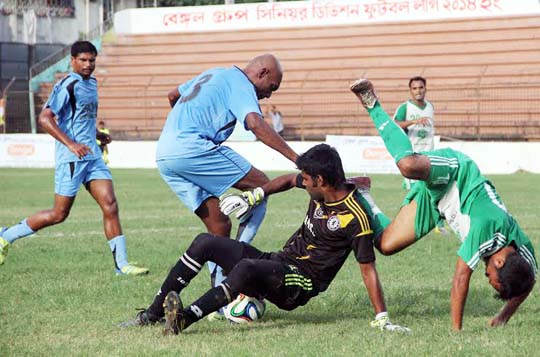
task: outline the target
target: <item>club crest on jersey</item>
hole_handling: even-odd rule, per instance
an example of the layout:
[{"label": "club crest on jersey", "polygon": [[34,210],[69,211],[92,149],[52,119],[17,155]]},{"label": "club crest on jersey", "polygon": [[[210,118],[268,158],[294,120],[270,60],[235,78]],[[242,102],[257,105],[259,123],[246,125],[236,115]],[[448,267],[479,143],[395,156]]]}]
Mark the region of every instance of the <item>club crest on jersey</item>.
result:
[{"label": "club crest on jersey", "polygon": [[320,207],[319,207],[314,211],[313,218],[316,219],[322,219],[324,214],[323,209]]},{"label": "club crest on jersey", "polygon": [[339,229],[340,227],[340,222],[337,216],[330,216],[327,222],[327,228],[332,231],[335,231]]}]

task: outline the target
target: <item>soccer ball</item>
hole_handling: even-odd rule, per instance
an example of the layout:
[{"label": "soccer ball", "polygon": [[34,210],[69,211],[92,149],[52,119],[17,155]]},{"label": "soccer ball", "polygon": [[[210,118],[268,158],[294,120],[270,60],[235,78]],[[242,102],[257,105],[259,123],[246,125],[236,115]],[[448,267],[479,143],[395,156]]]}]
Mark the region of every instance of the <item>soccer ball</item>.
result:
[{"label": "soccer ball", "polygon": [[223,309],[225,317],[230,321],[234,323],[245,323],[254,321],[262,318],[266,308],[265,301],[250,297],[243,294],[239,294],[237,298],[229,304]]}]

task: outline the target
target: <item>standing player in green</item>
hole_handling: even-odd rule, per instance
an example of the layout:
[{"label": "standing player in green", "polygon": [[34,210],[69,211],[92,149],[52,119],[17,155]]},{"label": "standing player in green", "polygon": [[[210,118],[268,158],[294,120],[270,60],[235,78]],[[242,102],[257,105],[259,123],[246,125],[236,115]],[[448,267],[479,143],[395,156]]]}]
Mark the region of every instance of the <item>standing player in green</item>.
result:
[{"label": "standing player in green", "polygon": [[[434,108],[432,104],[425,99],[427,90],[427,83],[426,79],[420,76],[414,76],[409,81],[409,88],[411,99],[401,104],[397,109],[393,118],[397,123],[407,134],[415,152],[431,151],[435,149],[434,140]],[[440,220],[435,227],[435,232],[444,234],[448,233],[444,226],[444,221]],[[417,181],[406,178],[404,178],[403,185],[406,190],[410,190],[412,184]]]},{"label": "standing player in green", "polygon": [[[468,291],[471,274],[482,259],[486,264],[485,274],[500,298],[506,301],[504,307],[490,322],[491,326],[505,325],[534,287],[537,264],[531,242],[504,206],[490,181],[481,174],[475,162],[462,153],[451,149],[444,149],[415,153],[405,133],[388,115],[380,105],[371,82],[360,78],[349,87],[367,110],[386,146],[404,177],[419,180],[408,193],[396,218],[375,240],[375,244],[384,255],[391,255],[409,246],[429,233],[441,218],[445,218],[461,240],[451,291],[451,315],[453,329],[460,330],[462,326],[463,313]],[[382,220],[387,218],[380,214]]]},{"label": "standing player in green", "polygon": [[[418,76],[409,79],[409,89],[411,98],[399,106],[396,111],[393,118],[397,123],[405,132],[408,136],[415,152],[430,151],[434,149],[434,108],[432,104],[425,99],[427,90],[426,85],[426,80],[422,77]],[[409,191],[412,183],[410,179],[404,178],[404,184]]]}]

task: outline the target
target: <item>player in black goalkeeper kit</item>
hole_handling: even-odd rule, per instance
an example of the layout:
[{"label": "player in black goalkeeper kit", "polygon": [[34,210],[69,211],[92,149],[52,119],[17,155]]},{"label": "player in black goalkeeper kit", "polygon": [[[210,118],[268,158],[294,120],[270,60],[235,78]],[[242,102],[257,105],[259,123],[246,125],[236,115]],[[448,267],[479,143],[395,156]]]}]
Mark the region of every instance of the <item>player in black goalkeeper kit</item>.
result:
[{"label": "player in black goalkeeper kit", "polygon": [[[355,185],[346,181],[340,158],[336,150],[325,144],[319,144],[299,157],[296,163],[301,173],[281,176],[264,185],[261,190],[267,195],[297,187],[306,189],[311,197],[307,213],[302,225],[285,244],[282,251],[269,253],[260,251],[254,247],[234,240],[217,237],[207,233],[198,235],[170,272],[150,306],[137,314],[136,319],[125,322],[123,326],[154,324],[165,316],[165,332],[177,333],[209,314],[230,303],[239,293],[270,301],[281,309],[292,310],[307,303],[313,297],[326,290],[352,250],[360,266],[361,274],[376,315],[372,326],[388,330],[408,331],[408,329],[391,323],[387,313],[382,289],[375,266],[375,257],[372,239],[375,233],[371,223],[372,213],[361,192]],[[184,310],[178,295],[198,273],[207,261],[213,261],[229,273],[222,284],[210,290]],[[221,207],[225,214],[231,214],[249,203],[243,195],[233,195],[222,198]]]}]

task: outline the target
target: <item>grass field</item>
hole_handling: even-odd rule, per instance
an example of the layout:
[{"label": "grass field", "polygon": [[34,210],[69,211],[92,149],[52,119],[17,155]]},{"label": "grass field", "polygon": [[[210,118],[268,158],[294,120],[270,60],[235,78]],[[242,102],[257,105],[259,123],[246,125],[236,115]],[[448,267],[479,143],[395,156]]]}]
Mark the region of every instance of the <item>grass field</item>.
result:
[{"label": "grass field", "polygon": [[[412,334],[383,333],[368,326],[374,316],[356,263],[351,256],[328,290],[305,306],[292,312],[283,312],[269,304],[264,320],[250,325],[233,326],[226,322],[209,322],[205,320],[191,327],[183,335],[162,337],[160,327],[119,329],[118,324],[136,313],[135,308],[147,306],[170,268],[203,227],[196,217],[184,208],[154,170],[113,170],[130,259],[151,268],[150,276],[134,278],[114,276],[112,257],[103,235],[99,208],[84,190],[80,192],[69,218],[63,224],[40,231],[38,235],[17,241],[12,248],[5,264],[0,267],[0,356],[27,355],[176,355],[190,356],[211,355],[237,356],[388,355],[538,355],[540,300],[537,288],[506,327],[497,329],[487,328],[487,322],[503,304],[492,298],[493,292],[483,275],[483,264],[473,276],[462,333],[451,332],[449,314],[449,294],[459,241],[454,237],[433,235],[393,257],[378,256],[378,267],[392,320],[411,328]],[[11,225],[35,211],[50,207],[53,197],[53,169],[0,169],[0,225]],[[538,175],[520,174],[491,177],[501,197],[538,249],[540,234]],[[308,195],[300,189],[271,197],[266,219],[253,244],[264,250],[277,250],[301,222],[307,207]],[[389,216],[394,216],[403,196],[400,176],[373,176],[373,196]],[[188,304],[208,288],[209,280],[206,270],[181,294]]]}]

